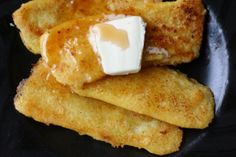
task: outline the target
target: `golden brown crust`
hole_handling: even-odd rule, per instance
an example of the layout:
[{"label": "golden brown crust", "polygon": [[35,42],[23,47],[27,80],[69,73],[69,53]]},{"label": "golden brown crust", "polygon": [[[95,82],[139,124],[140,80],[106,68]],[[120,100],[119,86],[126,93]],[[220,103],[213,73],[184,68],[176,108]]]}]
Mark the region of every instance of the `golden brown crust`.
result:
[{"label": "golden brown crust", "polygon": [[85,1],[79,0],[74,0],[72,4],[65,0],[53,0],[49,1],[43,0],[35,0],[25,4],[13,14],[14,21],[21,32],[21,36],[26,46],[35,53],[40,53],[39,44],[39,38],[44,32],[53,27],[68,20],[74,19],[82,17],[101,14],[119,13],[131,15],[139,15],[143,17],[148,24],[147,31],[147,36],[145,46],[145,54],[150,47],[155,47],[162,48],[169,52],[169,54],[149,54],[145,56],[145,59],[158,64],[164,65],[169,64],[175,65],[176,64],[189,62],[198,56],[202,38],[204,15],[205,11],[201,0],[178,0],[174,2],[146,3],[142,0],[130,0],[126,1],[116,0]]},{"label": "golden brown crust", "polygon": [[[203,86],[196,82],[190,80],[182,74],[166,68],[153,68],[145,69],[137,74],[126,76],[112,77],[108,77],[104,79],[105,75],[102,70],[96,56],[91,47],[86,39],[87,32],[89,28],[90,23],[94,23],[99,18],[90,16],[91,17],[69,21],[55,27],[49,31],[49,35],[47,39],[47,51],[45,59],[53,72],[53,76],[61,83],[71,87],[79,94],[97,99],[122,107],[126,109],[153,117],[181,127],[192,128],[206,128],[213,118],[214,106],[214,102],[212,94],[208,88]],[[148,90],[147,95],[143,95],[142,90],[144,93]],[[83,83],[92,83],[87,85]],[[80,89],[84,86],[84,90]],[[139,92],[137,93],[137,87]]]},{"label": "golden brown crust", "polygon": [[[147,61],[151,61],[157,64],[166,65],[173,65],[181,63],[185,63],[189,62],[198,57],[202,39],[205,10],[201,0],[179,0],[172,2],[164,2],[156,4],[148,4],[144,5],[142,2],[135,0],[122,1],[118,0],[110,0],[109,6],[117,13],[124,13],[130,15],[139,15],[144,18],[145,22],[147,22],[147,30],[146,35],[145,48],[152,47],[163,48],[169,52],[168,56],[165,54],[151,54],[145,55],[144,60]],[[147,53],[147,51],[144,52]]]},{"label": "golden brown crust", "polygon": [[147,68],[136,74],[124,76],[107,77],[92,83],[85,84],[82,89],[74,86],[72,86],[73,90],[80,95],[89,97],[104,101],[117,106],[142,114],[185,128],[200,128],[198,129],[206,128],[212,120],[214,116],[214,99],[210,89],[191,79],[188,79],[185,75],[163,67],[157,67],[153,68]]},{"label": "golden brown crust", "polygon": [[70,0],[72,1],[64,0],[33,0],[24,4],[17,10],[13,14],[13,19],[16,25],[19,29],[21,33],[21,37],[24,43],[29,50],[34,53],[40,54],[40,48],[39,39],[42,34],[49,29],[68,20],[83,17],[94,14],[95,15],[102,12],[106,13],[106,8],[102,5],[98,5],[100,4],[99,0],[95,1],[93,0]]},{"label": "golden brown crust", "polygon": [[137,114],[94,99],[81,97],[75,94],[72,94],[68,88],[58,83],[50,74],[49,69],[45,67],[41,62],[33,69],[33,72],[29,78],[20,85],[17,91],[17,95],[15,98],[15,108],[20,112],[25,115],[48,125],[51,124],[57,125],[77,131],[82,135],[89,135],[98,140],[104,141],[116,146],[128,145],[146,149],[147,150],[152,153],[162,155],[174,152],[178,150],[182,139],[182,131],[175,126],[144,116]]},{"label": "golden brown crust", "polygon": [[41,37],[41,43],[44,43],[45,37],[47,42],[44,45],[41,51],[42,52],[42,56],[46,64],[50,67],[53,72],[53,74],[61,84],[71,85],[73,84],[77,86],[81,86],[85,83],[92,82],[101,78],[105,76],[102,68],[99,63],[98,59],[87,39],[89,29],[91,24],[96,24],[98,19],[105,17],[101,16],[91,16],[86,18],[82,18],[78,20],[71,20],[62,24],[58,25],[51,29]]},{"label": "golden brown crust", "polygon": [[[213,118],[214,102],[212,94],[208,88],[203,86],[196,82],[188,80],[184,75],[165,68],[149,68],[137,74],[128,76],[110,77],[104,79],[100,81],[105,75],[102,70],[96,56],[86,38],[90,23],[95,23],[95,20],[100,18],[89,16],[91,17],[69,21],[55,27],[49,31],[49,35],[47,39],[47,51],[45,59],[53,72],[53,76],[61,83],[72,87],[79,94],[97,99],[143,114],[162,120],[181,127],[192,128],[206,128]],[[149,91],[148,95],[142,98],[143,94],[142,91]],[[139,93],[136,93],[136,88],[139,88]],[[165,108],[162,107],[163,103],[166,103]],[[84,90],[80,89],[84,84]],[[146,64],[146,60],[144,60],[144,65]],[[87,85],[83,83],[92,83]]]}]

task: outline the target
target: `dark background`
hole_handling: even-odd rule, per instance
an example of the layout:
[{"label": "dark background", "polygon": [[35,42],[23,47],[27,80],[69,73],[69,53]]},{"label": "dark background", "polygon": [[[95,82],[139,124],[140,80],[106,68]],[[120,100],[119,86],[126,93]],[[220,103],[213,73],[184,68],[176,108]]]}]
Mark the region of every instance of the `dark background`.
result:
[{"label": "dark background", "polygon": [[[89,137],[85,136],[80,136],[74,132],[60,127],[52,126],[49,127],[25,117],[15,111],[13,104],[13,99],[18,83],[24,78],[28,77],[33,63],[35,63],[40,56],[35,56],[28,52],[22,43],[16,28],[9,25],[12,21],[11,14],[15,10],[26,0],[0,0],[0,157],[22,157],[41,156],[46,157],[69,156],[101,156],[118,157],[143,156],[148,157],[154,156],[144,151],[129,147],[121,149],[115,149],[102,142],[96,141]],[[236,156],[236,97],[235,93],[236,89],[236,59],[236,1],[232,0],[205,0],[204,2],[209,10],[213,11],[217,19],[218,23],[223,29],[229,55],[229,68],[228,87],[220,109],[212,125],[207,130],[199,131],[190,131],[186,133],[188,138],[184,141],[183,148],[181,151],[170,156],[219,156]],[[205,132],[203,136],[195,132]],[[197,141],[190,144],[191,140]],[[187,68],[183,68],[183,72]]]}]

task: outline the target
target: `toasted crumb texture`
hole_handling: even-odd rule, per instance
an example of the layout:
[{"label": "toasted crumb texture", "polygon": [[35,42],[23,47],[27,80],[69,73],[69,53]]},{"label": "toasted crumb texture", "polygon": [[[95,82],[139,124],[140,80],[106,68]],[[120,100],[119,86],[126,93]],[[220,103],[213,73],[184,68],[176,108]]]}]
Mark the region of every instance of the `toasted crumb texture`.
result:
[{"label": "toasted crumb texture", "polygon": [[19,85],[15,99],[15,108],[23,114],[47,125],[52,124],[57,125],[77,131],[82,135],[89,135],[95,139],[107,142],[111,144],[115,147],[127,145],[143,148],[152,153],[160,155],[168,154],[176,151],[179,149],[182,139],[182,131],[175,126],[129,111],[123,109],[94,99],[82,97],[72,93],[68,88],[58,83],[50,73],[48,68],[40,62],[35,66],[31,75],[28,79]]},{"label": "toasted crumb texture", "polygon": [[[77,20],[71,20],[55,27],[48,32],[47,44],[46,51],[43,55],[44,60],[51,69],[53,76],[61,83],[70,86],[77,94],[101,100],[117,106],[155,118],[185,128],[206,128],[212,119],[214,114],[214,100],[210,89],[200,84],[196,81],[189,79],[184,75],[164,67],[147,67],[137,74],[125,76],[115,76],[111,77],[105,76],[99,63],[96,55],[93,51],[86,38],[88,27],[91,23],[94,24],[99,17],[90,17]],[[148,64],[145,61],[143,65]]]},{"label": "toasted crumb texture", "polygon": [[142,114],[167,122],[183,128],[200,128],[198,129],[206,128],[212,120],[214,116],[214,99],[212,93],[208,87],[202,85],[193,79],[189,79],[182,73],[163,67],[155,67],[151,68],[147,68],[136,74],[124,76],[106,77],[100,80],[84,85],[83,88],[72,86],[73,90],[80,95],[93,98],[104,101],[111,104]]},{"label": "toasted crumb texture", "polygon": [[[172,65],[189,62],[195,58],[198,57],[202,39],[203,27],[205,10],[201,0],[179,0],[171,2],[147,2],[144,0],[86,0],[70,0],[72,1],[64,0],[33,0],[21,6],[13,15],[14,22],[20,30],[21,37],[24,43],[29,50],[35,53],[40,53],[39,39],[41,35],[49,29],[59,24],[72,19],[77,19],[84,17],[95,15],[112,14],[116,14],[137,15],[143,17],[143,18],[147,24],[145,47],[144,53],[148,53],[145,56],[145,60],[149,61],[153,64],[164,65]],[[149,53],[149,49],[154,50],[160,49],[169,54],[159,52],[153,53],[154,52]]]},{"label": "toasted crumb texture", "polygon": [[39,41],[40,36],[46,31],[51,28],[55,26],[68,20],[88,16],[93,14],[96,15],[106,11],[103,0],[85,0],[87,1],[81,0],[33,0],[24,4],[17,10],[13,14],[13,19],[16,25],[20,30],[20,34],[23,41],[27,48],[33,53],[40,54]]}]

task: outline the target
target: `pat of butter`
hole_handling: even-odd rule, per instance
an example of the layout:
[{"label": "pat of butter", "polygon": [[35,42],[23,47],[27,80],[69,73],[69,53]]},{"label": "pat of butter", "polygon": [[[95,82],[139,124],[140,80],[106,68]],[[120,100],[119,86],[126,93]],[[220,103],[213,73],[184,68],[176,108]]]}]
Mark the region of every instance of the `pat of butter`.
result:
[{"label": "pat of butter", "polygon": [[95,52],[100,58],[104,73],[110,75],[123,75],[131,73],[136,73],[140,71],[141,67],[142,54],[144,45],[145,32],[145,28],[146,24],[143,21],[141,17],[137,16],[130,16],[94,25],[90,29],[89,36],[89,40]]}]

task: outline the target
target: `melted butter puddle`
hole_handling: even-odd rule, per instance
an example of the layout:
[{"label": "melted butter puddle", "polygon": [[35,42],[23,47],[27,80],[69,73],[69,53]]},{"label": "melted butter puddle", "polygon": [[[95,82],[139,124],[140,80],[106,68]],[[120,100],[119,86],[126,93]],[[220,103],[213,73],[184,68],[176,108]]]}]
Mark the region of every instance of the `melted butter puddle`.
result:
[{"label": "melted butter puddle", "polygon": [[129,46],[129,42],[128,35],[126,31],[121,29],[118,29],[112,25],[104,23],[99,23],[94,26],[94,29],[97,29],[100,35],[100,40],[105,41],[109,41],[123,49],[127,49]]}]

